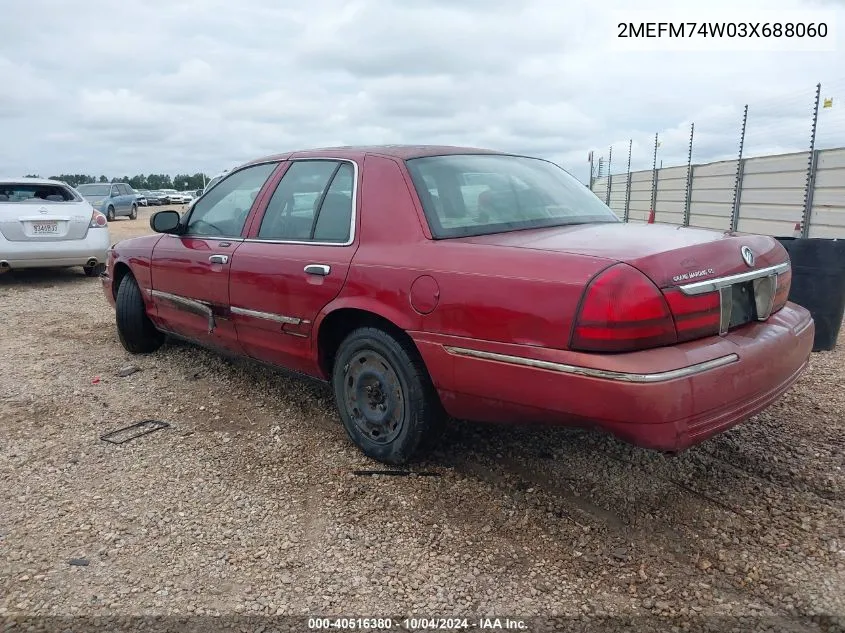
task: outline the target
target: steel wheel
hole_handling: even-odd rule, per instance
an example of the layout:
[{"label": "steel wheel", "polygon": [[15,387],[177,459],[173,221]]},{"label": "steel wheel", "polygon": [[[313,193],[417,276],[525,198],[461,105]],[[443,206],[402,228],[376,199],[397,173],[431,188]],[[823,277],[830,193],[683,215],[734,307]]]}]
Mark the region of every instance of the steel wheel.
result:
[{"label": "steel wheel", "polygon": [[110,222],[115,220],[115,211],[113,207],[109,206],[107,210],[107,220]]},{"label": "steel wheel", "polygon": [[344,367],[344,402],[349,416],[358,428],[370,441],[380,444],[389,444],[402,432],[406,415],[405,400],[401,383],[396,372],[382,355],[373,350],[361,350]]},{"label": "steel wheel", "polygon": [[364,326],[350,332],[340,344],[332,364],[332,382],[335,399],[347,435],[367,456],[384,463],[397,465],[409,462],[426,441],[435,437],[443,413],[442,406],[423,362],[412,342],[404,333],[395,331],[389,332],[373,327]]}]

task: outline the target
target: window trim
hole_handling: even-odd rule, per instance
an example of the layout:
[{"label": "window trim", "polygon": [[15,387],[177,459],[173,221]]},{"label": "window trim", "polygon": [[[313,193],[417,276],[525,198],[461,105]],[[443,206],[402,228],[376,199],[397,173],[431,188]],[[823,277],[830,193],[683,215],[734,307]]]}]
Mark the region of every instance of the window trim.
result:
[{"label": "window trim", "polygon": [[326,156],[315,157],[295,158],[286,160],[289,164],[267,201],[257,225],[259,230],[269,206],[270,200],[288,172],[293,163],[300,162],[326,161],[331,162],[350,163],[353,168],[352,208],[351,213],[349,238],[344,242],[306,241],[300,240],[286,240],[259,238],[256,229],[256,238],[243,238],[243,242],[278,244],[292,244],[318,246],[345,247],[351,246],[355,241],[357,234],[358,197],[359,177],[359,165],[355,159]]},{"label": "window trim", "polygon": [[[236,241],[241,242],[245,241],[244,232],[249,230],[251,224],[250,215],[253,211],[253,207],[251,206],[239,236],[208,236],[192,235],[185,233],[191,218],[197,206],[209,189],[205,189],[203,196],[199,197],[180,221],[180,229],[179,233],[171,234],[166,234],[176,238],[188,238],[212,240],[219,240],[232,242]],[[246,164],[227,173],[215,186],[220,184],[230,177],[241,171],[254,167],[271,164],[275,166],[267,177],[259,190],[259,193],[253,202],[253,206],[258,202],[261,197],[261,192],[271,180],[281,164],[285,161],[274,159]]]}]

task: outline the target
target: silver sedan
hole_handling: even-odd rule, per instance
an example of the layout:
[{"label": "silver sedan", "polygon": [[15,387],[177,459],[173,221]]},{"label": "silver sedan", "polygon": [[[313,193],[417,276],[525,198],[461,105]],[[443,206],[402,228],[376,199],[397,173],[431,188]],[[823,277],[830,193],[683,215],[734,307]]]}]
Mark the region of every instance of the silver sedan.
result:
[{"label": "silver sedan", "polygon": [[52,180],[33,178],[0,179],[0,272],[23,268],[64,267],[82,266],[86,276],[96,276],[103,272],[110,242],[106,216],[92,207],[76,190],[64,183]]}]

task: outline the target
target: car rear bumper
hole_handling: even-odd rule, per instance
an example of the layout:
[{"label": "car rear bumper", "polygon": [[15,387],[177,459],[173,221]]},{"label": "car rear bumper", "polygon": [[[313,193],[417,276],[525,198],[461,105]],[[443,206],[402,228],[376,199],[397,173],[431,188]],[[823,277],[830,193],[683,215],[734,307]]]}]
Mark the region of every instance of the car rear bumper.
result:
[{"label": "car rear bumper", "polygon": [[627,354],[585,354],[534,347],[499,344],[412,332],[449,414],[457,418],[498,422],[544,422],[600,427],[637,446],[668,452],[681,451],[740,423],[766,408],[795,382],[807,365],[812,348],[815,326],[808,310],[791,303],[763,323],[753,323],[720,337],[712,337],[679,345]]},{"label": "car rear bumper", "polygon": [[0,237],[0,262],[6,262],[9,269],[23,268],[85,266],[92,260],[104,264],[109,246],[109,234],[106,228],[89,229],[85,238],[74,240],[26,241],[9,241]]}]

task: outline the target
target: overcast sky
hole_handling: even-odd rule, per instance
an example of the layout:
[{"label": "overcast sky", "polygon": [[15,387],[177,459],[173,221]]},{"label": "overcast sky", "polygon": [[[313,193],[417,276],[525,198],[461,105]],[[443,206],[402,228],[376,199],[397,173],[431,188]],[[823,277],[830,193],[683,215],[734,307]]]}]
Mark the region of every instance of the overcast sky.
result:
[{"label": "overcast sky", "polygon": [[597,2],[546,0],[181,0],[3,0],[0,47],[0,173],[12,175],[74,173],[116,176],[149,173],[217,172],[258,156],[297,148],[356,143],[405,143],[467,144],[552,158],[585,181],[589,149],[603,155],[613,143],[615,172],[626,165],[628,138],[634,138],[634,167],[650,167],[654,132],[661,132],[660,157],[665,164],[685,163],[690,120],[696,123],[695,163],[736,154],[743,103],[750,103],[748,150],[754,152],[803,149],[809,142],[811,109],[816,82],[823,82],[822,97],[836,97],[835,108],[825,110],[824,145],[845,144],[845,2],[841,0],[710,0],[710,14],[731,21],[733,8],[742,4],[745,16],[759,8],[835,11],[837,52],[618,51],[618,15],[636,22],[641,8],[651,8],[650,16],[693,3],[619,0]]}]

